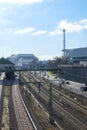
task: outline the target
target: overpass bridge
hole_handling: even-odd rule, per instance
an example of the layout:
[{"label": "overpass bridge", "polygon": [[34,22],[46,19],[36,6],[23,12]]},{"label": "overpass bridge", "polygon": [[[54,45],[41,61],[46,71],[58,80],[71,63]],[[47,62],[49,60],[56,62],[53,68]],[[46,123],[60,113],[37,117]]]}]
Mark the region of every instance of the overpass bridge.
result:
[{"label": "overpass bridge", "polygon": [[28,71],[58,71],[60,69],[58,68],[34,68],[24,69],[20,69],[12,68],[8,69],[4,68],[6,69],[0,69],[0,72],[15,72]]},{"label": "overpass bridge", "polygon": [[87,66],[85,66],[78,64],[63,65],[59,65],[55,68],[50,67],[38,68],[30,68],[24,69],[26,68],[22,69],[24,68],[15,68],[15,65],[13,63],[2,57],[0,60],[0,73],[5,72],[5,76],[10,78],[13,77],[14,77],[14,72],[29,71],[51,71],[59,74],[61,78],[69,79],[70,80],[80,82],[86,82],[87,84]]},{"label": "overpass bridge", "polygon": [[9,80],[10,79],[14,79],[15,76],[14,73],[17,72],[32,71],[36,71],[34,72],[39,71],[48,71],[57,72],[58,70],[58,68],[36,68],[38,69],[34,68],[30,69],[29,67],[29,69],[25,69],[21,68],[20,69],[12,68],[3,68],[5,69],[0,69],[1,74],[3,71],[5,74],[5,78]]}]

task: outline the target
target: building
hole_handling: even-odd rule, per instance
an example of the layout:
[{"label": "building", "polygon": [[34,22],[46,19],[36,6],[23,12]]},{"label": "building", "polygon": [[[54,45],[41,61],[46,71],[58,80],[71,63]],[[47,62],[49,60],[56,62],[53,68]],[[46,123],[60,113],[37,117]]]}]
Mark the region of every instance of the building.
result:
[{"label": "building", "polygon": [[0,70],[9,70],[14,69],[14,64],[10,61],[2,57],[0,60]]},{"label": "building", "polygon": [[4,71],[5,73],[5,79],[10,80],[14,79],[14,72],[11,70],[14,70],[14,66],[15,67],[13,63],[10,61],[2,57],[0,60],[0,71]]},{"label": "building", "polygon": [[[78,62],[83,61],[87,61],[87,47],[83,47],[85,48],[81,48],[69,49],[65,49],[65,54],[67,58],[69,58],[71,62]],[[63,51],[64,51],[64,50],[63,49]]]},{"label": "building", "polygon": [[42,60],[44,61],[39,61],[37,64],[37,68],[48,68],[49,60],[45,61],[47,60]]},{"label": "building", "polygon": [[17,55],[12,55],[9,57],[7,59],[15,64],[16,67],[29,68],[33,66],[34,68],[36,63],[37,65],[38,59],[35,55],[31,54],[15,54]]}]

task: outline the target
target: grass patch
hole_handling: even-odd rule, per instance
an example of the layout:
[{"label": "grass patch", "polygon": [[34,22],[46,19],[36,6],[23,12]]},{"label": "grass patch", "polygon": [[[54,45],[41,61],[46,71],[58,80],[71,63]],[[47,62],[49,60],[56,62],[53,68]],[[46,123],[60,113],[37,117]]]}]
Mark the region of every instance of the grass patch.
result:
[{"label": "grass patch", "polygon": [[56,73],[55,75],[54,73],[49,71],[48,74],[54,77],[56,77]]},{"label": "grass patch", "polygon": [[2,129],[0,130],[9,130],[10,129],[9,126],[9,107],[8,106],[9,102],[8,104],[9,96],[9,86],[5,86],[4,90],[4,94],[3,105],[3,111],[2,124]]}]

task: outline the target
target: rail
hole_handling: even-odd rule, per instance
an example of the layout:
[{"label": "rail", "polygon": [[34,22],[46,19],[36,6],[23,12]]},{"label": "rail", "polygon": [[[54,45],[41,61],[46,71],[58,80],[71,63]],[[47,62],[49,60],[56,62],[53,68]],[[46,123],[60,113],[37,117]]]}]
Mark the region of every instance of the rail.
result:
[{"label": "rail", "polygon": [[20,92],[19,87],[18,89],[19,93],[22,103],[27,114],[29,118],[30,119],[33,126],[35,130],[38,130],[35,124],[34,123],[32,118],[29,112],[28,111],[28,110],[24,102]]}]

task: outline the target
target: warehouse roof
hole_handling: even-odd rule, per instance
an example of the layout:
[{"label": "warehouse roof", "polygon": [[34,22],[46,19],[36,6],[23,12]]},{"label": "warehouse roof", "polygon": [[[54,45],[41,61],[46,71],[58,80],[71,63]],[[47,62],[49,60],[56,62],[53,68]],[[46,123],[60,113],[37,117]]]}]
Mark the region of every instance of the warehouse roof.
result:
[{"label": "warehouse roof", "polygon": [[80,48],[70,49],[66,49],[65,51],[66,55],[74,58],[74,57],[78,57],[76,58],[81,57],[87,57],[87,47],[83,47],[85,48]]},{"label": "warehouse roof", "polygon": [[0,59],[0,64],[10,64],[15,65],[10,61],[8,60],[3,57]]}]

